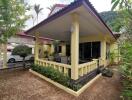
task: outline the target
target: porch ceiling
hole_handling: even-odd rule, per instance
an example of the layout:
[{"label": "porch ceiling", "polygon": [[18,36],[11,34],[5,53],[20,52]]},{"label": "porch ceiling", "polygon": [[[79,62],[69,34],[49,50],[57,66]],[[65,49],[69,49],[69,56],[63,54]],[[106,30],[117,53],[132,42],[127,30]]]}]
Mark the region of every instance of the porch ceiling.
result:
[{"label": "porch ceiling", "polygon": [[82,36],[94,35],[93,34],[96,36],[98,34],[103,35],[105,35],[112,40],[114,40],[115,39],[111,33],[106,27],[91,11],[87,9],[85,5],[82,5],[78,7],[73,10],[72,10],[69,12],[45,24],[44,24],[33,30],[31,30],[28,32],[27,33],[31,35],[34,35],[35,32],[39,32],[40,34],[40,36],[44,37],[49,38],[65,41],[69,41],[71,36],[71,29],[72,23],[71,14],[75,12],[78,14],[79,18],[80,31],[79,35]]}]

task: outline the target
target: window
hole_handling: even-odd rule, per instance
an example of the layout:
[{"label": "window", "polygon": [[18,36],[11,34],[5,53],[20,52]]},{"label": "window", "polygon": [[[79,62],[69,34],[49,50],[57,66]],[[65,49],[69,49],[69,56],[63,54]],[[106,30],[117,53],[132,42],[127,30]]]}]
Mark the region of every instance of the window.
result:
[{"label": "window", "polygon": [[60,53],[62,52],[62,47],[60,45],[59,47],[58,50],[59,48],[58,53]]},{"label": "window", "polygon": [[92,58],[99,58],[100,56],[100,42],[92,42]]},{"label": "window", "polygon": [[71,50],[70,48],[70,45],[66,45],[66,56],[68,56],[69,58]]},{"label": "window", "polygon": [[81,43],[79,46],[79,58],[82,59],[87,60],[93,58],[99,58],[100,56],[100,42],[89,42],[85,43]]}]

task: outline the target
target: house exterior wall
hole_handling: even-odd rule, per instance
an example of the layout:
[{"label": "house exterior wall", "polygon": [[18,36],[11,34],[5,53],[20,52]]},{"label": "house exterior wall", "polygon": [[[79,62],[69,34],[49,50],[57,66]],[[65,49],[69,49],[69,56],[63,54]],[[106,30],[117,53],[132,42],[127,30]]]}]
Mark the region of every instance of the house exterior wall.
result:
[{"label": "house exterior wall", "polygon": [[110,48],[110,52],[114,53],[114,63],[118,63],[120,60],[120,51],[118,42],[115,42],[111,44]]},{"label": "house exterior wall", "polygon": [[[117,63],[121,60],[120,59],[118,55],[121,54],[119,52],[118,43],[116,42],[109,42],[111,41],[107,38],[106,40],[106,37],[99,35],[93,36],[95,35],[88,35],[90,36],[80,37],[79,40],[80,43],[91,42],[98,42],[98,40],[101,44],[101,51],[100,49],[101,57],[100,57],[103,61],[104,59],[104,65],[107,66],[110,64],[110,58],[107,58],[106,60],[107,53],[106,55],[107,49],[107,42],[110,46],[110,52],[114,52],[116,56],[114,59],[114,62]],[[60,44],[61,48],[61,56],[66,56],[66,43],[62,43]],[[48,45],[44,46],[44,49],[49,51],[49,52],[51,55],[54,51],[54,47],[51,43],[51,45]]]},{"label": "house exterior wall", "polygon": [[[32,47],[32,54],[34,54],[34,46],[35,42],[33,38],[27,38],[19,36],[15,36],[13,37],[12,37],[9,39],[8,40],[9,45],[8,44],[7,49],[8,47],[9,46],[10,46],[14,47],[18,45],[26,45],[30,47],[31,49]],[[12,49],[13,49],[13,48],[12,47]]]},{"label": "house exterior wall", "polygon": [[10,43],[14,43],[23,44],[27,44],[34,45],[35,43],[33,39],[34,38],[27,38],[16,36],[12,37],[7,41]]},{"label": "house exterior wall", "polygon": [[104,66],[107,66],[109,64],[109,60],[107,59],[106,58],[106,43],[111,41],[108,40],[110,39],[105,39],[107,38],[102,35],[98,35],[97,33],[95,37],[95,35],[91,35],[83,37],[80,37],[80,43],[89,42],[95,42],[99,41],[101,44],[101,49],[100,47],[101,51],[100,49],[101,58],[100,56],[101,60],[103,60],[104,64]]},{"label": "house exterior wall", "polygon": [[100,41],[101,43],[101,51],[100,49],[101,53],[101,59],[104,60],[104,66],[108,66],[110,63],[110,57],[106,59],[107,54],[106,56],[107,48],[107,42],[110,46],[109,50],[110,49],[109,53],[114,52],[115,56],[114,59],[114,63],[118,63],[120,60],[120,56],[119,58],[120,54],[119,47],[117,41],[113,42],[110,41],[110,39],[105,37],[106,36],[100,35],[95,35],[97,36],[93,35],[88,35],[90,36],[80,37],[80,41],[79,39],[80,43],[89,42],[93,42]]}]

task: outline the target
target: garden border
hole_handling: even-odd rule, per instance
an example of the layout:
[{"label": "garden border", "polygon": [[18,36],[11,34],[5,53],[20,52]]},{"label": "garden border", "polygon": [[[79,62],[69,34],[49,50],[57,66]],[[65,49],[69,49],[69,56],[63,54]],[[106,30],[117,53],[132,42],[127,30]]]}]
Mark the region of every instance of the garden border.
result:
[{"label": "garden border", "polygon": [[29,69],[29,73],[30,72],[35,75],[45,80],[50,83],[63,90],[66,91],[66,92],[71,94],[77,97],[78,96],[83,92],[89,87],[93,84],[91,83],[94,83],[99,77],[100,79],[101,74],[98,75],[86,84],[80,89],[77,91],[75,91],[58,83],[42,75],[37,72],[32,70],[33,69]]}]

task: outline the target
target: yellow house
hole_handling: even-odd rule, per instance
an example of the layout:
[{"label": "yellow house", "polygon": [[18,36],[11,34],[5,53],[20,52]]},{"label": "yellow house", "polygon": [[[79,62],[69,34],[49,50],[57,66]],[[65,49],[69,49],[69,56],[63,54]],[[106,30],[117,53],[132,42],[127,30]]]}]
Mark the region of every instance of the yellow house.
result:
[{"label": "yellow house", "polygon": [[[77,0],[49,17],[37,25],[26,31],[26,34],[34,35],[36,36],[35,49],[35,64],[41,65],[44,66],[51,66],[56,69],[68,75],[74,80],[79,80],[79,79],[88,75],[93,78],[98,74],[97,72],[99,67],[105,67],[109,65],[110,61],[110,52],[113,51],[117,53],[118,47],[117,41],[116,38],[112,32],[107,25],[106,25],[97,12],[88,0]],[[43,47],[43,43],[39,40],[39,37],[45,37],[53,39],[59,42],[59,46],[61,46],[62,47],[58,47],[57,53],[61,53],[59,56],[60,59],[50,59],[50,56],[54,56],[48,54],[48,57],[44,58],[45,57],[40,57],[44,52],[46,50],[41,49]],[[46,47],[46,49],[50,54],[54,53],[55,49],[55,45],[52,41],[53,44],[47,44],[50,45]],[[118,62],[118,60],[114,58],[114,61]]]}]

